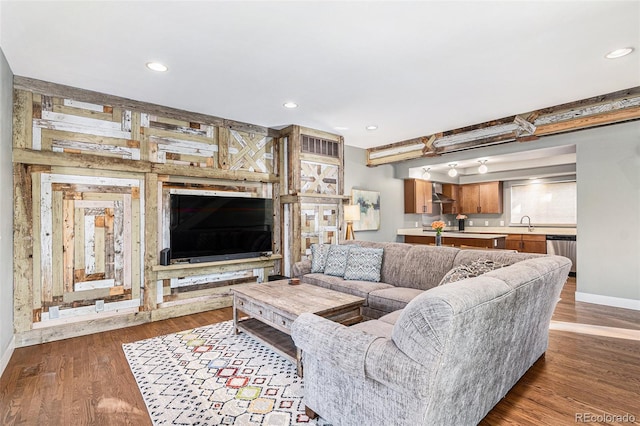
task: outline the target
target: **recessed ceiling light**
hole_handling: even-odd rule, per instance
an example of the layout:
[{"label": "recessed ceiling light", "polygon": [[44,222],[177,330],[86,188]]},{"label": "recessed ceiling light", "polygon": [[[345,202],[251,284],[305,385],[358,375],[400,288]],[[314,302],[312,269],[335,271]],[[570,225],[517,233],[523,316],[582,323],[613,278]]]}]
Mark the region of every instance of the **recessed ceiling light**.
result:
[{"label": "recessed ceiling light", "polygon": [[166,72],[168,69],[168,67],[161,63],[157,62],[149,62],[145,64],[148,68],[154,71],[161,72]]},{"label": "recessed ceiling light", "polygon": [[282,105],[286,108],[290,109],[297,108],[298,106],[298,104],[294,102],[286,102]]},{"label": "recessed ceiling light", "polygon": [[336,130],[347,130],[350,128],[341,126],[337,126],[333,128]]},{"label": "recessed ceiling light", "polygon": [[622,57],[627,55],[633,52],[635,48],[631,47],[625,47],[627,48],[622,48],[614,50],[605,55],[606,58],[610,59],[614,59]]},{"label": "recessed ceiling light", "polygon": [[377,125],[369,125],[365,127],[367,128],[366,129],[371,131],[379,129]]}]

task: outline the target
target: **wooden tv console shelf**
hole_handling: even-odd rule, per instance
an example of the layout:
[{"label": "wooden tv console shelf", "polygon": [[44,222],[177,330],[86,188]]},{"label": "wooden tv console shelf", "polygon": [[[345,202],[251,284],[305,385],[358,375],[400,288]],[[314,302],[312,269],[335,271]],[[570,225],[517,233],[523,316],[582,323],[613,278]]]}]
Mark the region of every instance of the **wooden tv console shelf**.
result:
[{"label": "wooden tv console shelf", "polygon": [[157,273],[157,279],[167,279],[187,276],[202,275],[214,273],[237,271],[249,268],[254,268],[269,267],[273,265],[273,261],[278,261],[282,259],[282,255],[278,254],[242,259],[237,259],[211,262],[193,263],[177,263],[169,265],[153,265],[152,270]]}]

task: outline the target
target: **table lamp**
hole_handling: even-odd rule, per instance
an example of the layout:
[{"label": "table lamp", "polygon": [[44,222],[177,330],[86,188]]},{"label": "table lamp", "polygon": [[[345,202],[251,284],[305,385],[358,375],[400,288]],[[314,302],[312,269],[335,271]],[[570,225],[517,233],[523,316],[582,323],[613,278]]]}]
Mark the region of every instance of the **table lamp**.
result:
[{"label": "table lamp", "polygon": [[360,205],[345,205],[344,208],[344,217],[347,225],[345,239],[350,241],[350,239],[355,240],[355,235],[353,229],[353,221],[360,221]]}]

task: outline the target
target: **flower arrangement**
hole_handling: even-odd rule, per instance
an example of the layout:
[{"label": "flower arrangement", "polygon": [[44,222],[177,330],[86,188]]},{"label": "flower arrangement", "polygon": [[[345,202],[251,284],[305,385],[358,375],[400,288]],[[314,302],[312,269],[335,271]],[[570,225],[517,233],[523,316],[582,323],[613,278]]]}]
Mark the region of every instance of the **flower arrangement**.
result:
[{"label": "flower arrangement", "polygon": [[436,232],[436,236],[440,236],[442,231],[446,225],[445,224],[443,221],[435,221],[431,224],[432,230],[433,228]]},{"label": "flower arrangement", "polygon": [[458,214],[456,217],[457,220],[462,220],[467,219],[467,215],[462,214]]}]

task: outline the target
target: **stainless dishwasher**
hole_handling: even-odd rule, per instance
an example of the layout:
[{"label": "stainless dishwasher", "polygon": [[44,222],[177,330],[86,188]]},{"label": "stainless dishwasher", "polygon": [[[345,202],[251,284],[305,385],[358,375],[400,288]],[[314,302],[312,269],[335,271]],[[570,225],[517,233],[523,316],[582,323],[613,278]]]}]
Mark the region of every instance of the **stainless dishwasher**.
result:
[{"label": "stainless dishwasher", "polygon": [[570,276],[576,276],[576,252],[577,244],[575,235],[546,235],[546,242],[547,254],[551,254],[563,256],[569,258],[572,262],[572,266],[570,272]]}]

